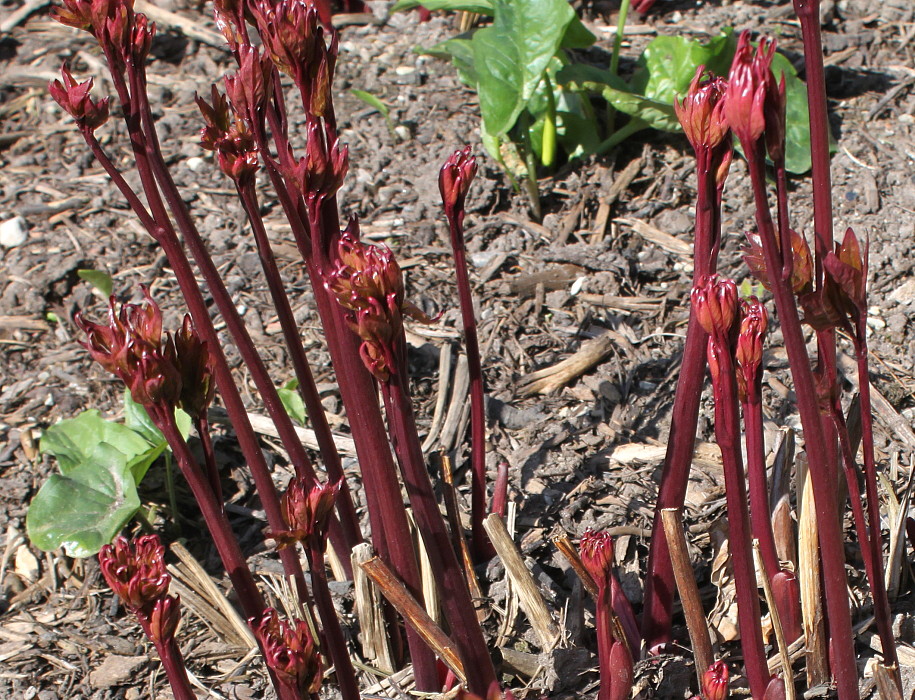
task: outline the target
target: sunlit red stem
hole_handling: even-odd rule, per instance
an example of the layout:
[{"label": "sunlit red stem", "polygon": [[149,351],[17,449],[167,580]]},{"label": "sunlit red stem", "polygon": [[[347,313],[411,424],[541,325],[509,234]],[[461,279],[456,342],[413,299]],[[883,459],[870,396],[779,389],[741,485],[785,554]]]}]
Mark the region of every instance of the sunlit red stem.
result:
[{"label": "sunlit red stem", "polygon": [[710,337],[708,352],[716,356],[718,369],[713,375],[715,402],[715,436],[721,451],[724,472],[729,531],[729,546],[736,590],[738,622],[748,681],[752,697],[763,697],[770,678],[767,668],[760,622],[760,610],[752,551],[751,533],[747,507],[746,483],[741,454],[737,386],[732,351],[726,339]]},{"label": "sunlit red stem", "polygon": [[[681,508],[684,502],[693,455],[699,408],[705,377],[707,334],[698,323],[691,308],[672,411],[669,435],[656,506],[645,586],[645,606],[642,619],[642,635],[650,653],[669,641],[675,580],[668,547],[661,520],[661,511],[666,508]],[[716,180],[716,173],[709,157],[697,154],[697,192],[693,284],[716,270],[721,236],[720,209],[720,190]]]},{"label": "sunlit red stem", "polygon": [[887,592],[885,586],[880,517],[879,495],[877,488],[877,472],[874,449],[873,415],[872,411],[868,359],[866,313],[861,313],[858,318],[854,341],[858,374],[862,439],[861,444],[863,456],[867,508],[870,555],[871,565],[873,576],[869,576],[874,605],[874,613],[883,650],[884,662],[887,666],[898,668],[898,659]]},{"label": "sunlit red stem", "polygon": [[346,549],[339,558],[347,565],[347,575],[352,575],[348,552],[362,540],[358,519],[336,447],[298,331],[293,312],[260,214],[254,182],[244,185],[236,184],[237,191],[250,222],[264,273],[298,383],[300,393],[318,442],[329,480],[341,484],[336,503]]},{"label": "sunlit red stem", "polygon": [[[393,440],[410,500],[441,595],[441,603],[464,665],[470,691],[482,695],[496,679],[494,668],[459,562],[437,503],[420,445],[412,406],[406,386],[406,364],[404,360],[401,371],[392,376],[392,380],[382,386]],[[399,342],[405,344],[402,336]]]},{"label": "sunlit red stem", "polygon": [[320,537],[311,537],[306,547],[315,604],[321,619],[326,650],[335,667],[335,673],[342,700],[359,700],[360,696],[357,678],[331,596],[325,569],[324,552]]},{"label": "sunlit red stem", "polygon": [[175,700],[197,700],[196,694],[194,693],[187,674],[186,666],[175,638],[164,642],[154,642],[168,679]]},{"label": "sunlit red stem", "polygon": [[215,455],[212,439],[209,430],[209,423],[206,416],[193,418],[194,427],[201,442],[206,468],[207,477],[213,490],[214,494],[219,502],[223,503],[223,498],[220,475]]},{"label": "sunlit red stem", "polygon": [[814,498],[823,566],[828,619],[830,623],[833,669],[841,700],[859,698],[851,620],[846,588],[843,539],[839,521],[835,484],[835,466],[830,464],[813,375],[807,354],[793,291],[780,274],[785,265],[783,257],[792,255],[792,250],[780,251],[767,200],[765,173],[765,147],[761,138],[754,143],[743,144],[751,180],[756,208],[756,220],[767,268],[796,392],[798,409],[803,427],[814,491]]},{"label": "sunlit red stem", "polygon": [[476,319],[468,272],[463,229],[463,206],[458,210],[446,205],[445,209],[449,224],[451,244],[454,256],[456,281],[461,311],[470,382],[471,458],[471,519],[474,556],[478,560],[489,558],[495,553],[483,527],[483,521],[486,515],[486,477],[485,456],[486,452],[484,387]]}]

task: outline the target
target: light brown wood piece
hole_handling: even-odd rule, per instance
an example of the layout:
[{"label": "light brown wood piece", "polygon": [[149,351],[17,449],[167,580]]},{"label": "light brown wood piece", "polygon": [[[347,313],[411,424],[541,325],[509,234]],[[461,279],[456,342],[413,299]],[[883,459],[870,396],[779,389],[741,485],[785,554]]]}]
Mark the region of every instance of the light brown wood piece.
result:
[{"label": "light brown wood piece", "polygon": [[801,497],[798,500],[799,517],[798,528],[798,575],[800,587],[802,626],[806,643],[806,667],[808,687],[829,682],[828,653],[824,613],[822,607],[818,536],[812,481],[807,470],[805,457],[797,456],[797,487]]},{"label": "light brown wood piece", "polygon": [[492,543],[517,591],[521,608],[528,617],[543,649],[551,649],[558,640],[558,630],[545,603],[537,585],[499,515],[492,513],[484,521],[484,527]]},{"label": "light brown wood piece", "polygon": [[391,673],[395,670],[385,623],[380,595],[360,566],[374,556],[372,546],[366,542],[354,547],[351,556],[354,584],[355,607],[360,626],[360,640],[364,658],[370,661],[381,671]]}]

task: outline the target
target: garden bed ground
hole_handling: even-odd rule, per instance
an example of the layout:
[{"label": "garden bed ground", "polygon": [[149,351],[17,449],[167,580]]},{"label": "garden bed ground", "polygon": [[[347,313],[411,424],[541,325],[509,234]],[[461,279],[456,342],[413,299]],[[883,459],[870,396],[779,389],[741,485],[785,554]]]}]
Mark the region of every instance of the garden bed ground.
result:
[{"label": "garden bed ground", "polygon": [[[654,500],[688,308],[694,169],[690,148],[681,136],[644,132],[607,156],[570,164],[540,181],[545,216],[538,222],[485,153],[469,202],[468,231],[490,408],[490,471],[508,461],[516,537],[566,635],[560,649],[543,654],[523,615],[507,617],[503,573],[496,564],[481,572],[494,604],[487,628],[499,643],[541,666],[533,679],[518,671],[508,685],[553,698],[590,697],[597,691],[590,613],[572,574],[549,540],[561,530],[577,538],[587,527],[615,528],[623,586],[638,606]],[[0,14],[0,219],[22,216],[29,230],[24,241],[0,241],[0,521],[7,531],[0,535],[0,696],[12,698],[120,698],[171,697],[138,626],[114,605],[93,561],[37,552],[24,542],[26,506],[55,466],[36,451],[42,429],[91,407],[114,414],[121,408],[119,384],[90,362],[70,318],[78,308],[101,315],[104,303],[76,271],[95,268],[113,275],[117,295],[128,299],[142,282],[151,286],[172,327],[184,311],[174,276],[159,249],[142,231],[45,88],[63,62],[110,90],[90,37],[51,22],[45,5],[9,23],[21,3],[6,0]],[[350,175],[340,198],[344,213],[359,215],[365,233],[394,247],[407,272],[410,298],[443,315],[437,325],[410,328],[417,407],[427,430],[439,391],[439,354],[459,351],[459,317],[436,175],[447,154],[467,143],[482,155],[475,96],[461,85],[450,65],[412,52],[456,33],[453,17],[435,16],[424,24],[412,13],[342,28],[336,106],[350,151]],[[901,492],[914,446],[915,376],[915,10],[909,0],[823,0],[831,122],[839,145],[832,164],[837,231],[849,225],[870,239],[873,382],[887,401],[878,418],[877,455]],[[149,77],[166,153],[250,330],[278,383],[292,376],[250,237],[228,182],[198,147],[199,115],[192,99],[228,68],[229,55],[206,40],[214,31],[208,5],[169,0],[168,8],[187,20],[184,29],[161,21]],[[623,63],[656,34],[711,35],[726,26],[775,34],[790,59],[801,56],[800,34],[790,2],[660,2],[648,17],[631,19]],[[243,653],[191,614],[183,636],[190,668],[215,697],[267,697],[259,663],[237,665]],[[713,550],[725,535],[722,477],[713,448],[700,453],[686,508],[700,584],[710,610],[717,594],[710,579]],[[264,209],[334,428],[346,430],[300,261],[275,201]],[[231,466],[225,473],[233,520],[258,572],[275,581],[278,569],[263,539],[264,520],[228,434],[218,444]],[[740,279],[748,275],[739,253],[754,214],[743,162],[736,162],[725,197],[723,271]],[[603,361],[584,376],[546,395],[529,393],[528,374],[568,357],[590,338],[609,333],[613,341]],[[218,558],[199,537],[193,510],[175,527],[158,470],[142,486],[142,499],[165,514],[156,521],[168,539],[181,538],[220,583]],[[640,697],[686,698],[692,668],[675,657],[640,667]],[[797,424],[778,335],[765,361],[771,430]],[[597,1],[582,12],[605,50],[618,3]],[[812,217],[809,179],[792,180],[794,227],[810,235]],[[915,642],[908,583],[894,606],[900,644]],[[351,95],[351,88],[370,92],[390,106],[392,123]],[[869,616],[862,572],[851,570],[858,621]],[[265,437],[279,484],[289,476],[281,451]],[[704,405],[699,439],[712,442],[710,398]],[[246,375],[238,374],[252,413],[263,411]],[[870,635],[865,629],[858,643],[865,689]],[[353,622],[349,587],[339,583],[340,604],[346,621]],[[114,150],[124,155],[123,130],[106,128]],[[720,603],[719,631],[728,635],[727,604]],[[848,564],[861,570],[858,550],[850,546]],[[904,670],[908,698],[913,690],[912,667]]]}]

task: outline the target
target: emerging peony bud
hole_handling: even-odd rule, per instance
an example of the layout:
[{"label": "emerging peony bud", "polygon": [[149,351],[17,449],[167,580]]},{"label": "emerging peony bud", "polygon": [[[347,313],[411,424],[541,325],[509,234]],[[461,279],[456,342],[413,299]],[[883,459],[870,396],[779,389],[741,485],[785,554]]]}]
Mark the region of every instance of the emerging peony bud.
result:
[{"label": "emerging peony bud", "polygon": [[281,681],[296,689],[304,695],[318,693],[323,679],[321,659],[307,623],[301,620],[295,620],[294,625],[280,620],[277,611],[268,607],[260,617],[250,618],[249,623],[261,648],[266,663],[277,675]]},{"label": "emerging peony bud", "polygon": [[731,334],[737,314],[738,304],[738,297],[736,285],[732,279],[721,278],[717,275],[705,275],[693,289],[691,295],[691,302],[696,312],[698,321],[706,332],[713,336],[726,337]]},{"label": "emerging peony bud", "polygon": [[83,83],[78,83],[64,65],[61,69],[62,81],[54,80],[49,83],[49,91],[54,100],[76,121],[79,127],[92,131],[106,122],[109,116],[109,98],[105,97],[97,102],[93,100],[90,94],[93,83],[92,77]]},{"label": "emerging peony bud", "polygon": [[227,74],[224,79],[226,93],[232,105],[233,110],[245,120],[254,119],[262,109],[270,93],[273,79],[273,64],[268,56],[260,53],[257,48],[249,45],[240,45],[238,49],[239,61],[239,69],[233,74]]},{"label": "emerging peony bud", "polygon": [[142,614],[141,621],[149,638],[157,645],[165,644],[173,639],[180,620],[180,597],[167,595],[157,599],[149,612]]},{"label": "emerging peony bud", "polygon": [[339,190],[348,171],[348,146],[341,146],[338,137],[328,146],[325,132],[319,120],[309,118],[307,128],[306,155],[297,161],[292,158],[291,152],[285,162],[290,164],[283,168],[283,175],[291,181],[302,194],[312,208],[317,202],[332,196]]},{"label": "emerging peony bud", "polygon": [[204,417],[216,391],[213,377],[214,360],[205,341],[200,338],[189,315],[185,315],[181,329],[174,334],[174,344],[176,356],[176,362],[181,378],[181,391],[178,405],[193,418]]},{"label": "emerging peony bud", "polygon": [[195,99],[206,124],[201,131],[201,144],[204,149],[214,151],[221,170],[240,186],[251,184],[258,169],[258,153],[254,138],[242,118],[231,110],[227,98],[213,85],[211,86],[212,106],[198,95]]},{"label": "emerging peony bud", "polygon": [[727,81],[707,71],[704,66],[699,66],[683,100],[674,100],[675,111],[686,136],[697,153],[702,149],[714,149],[728,138],[730,130],[724,115],[725,96],[727,89]]},{"label": "emerging peony bud", "polygon": [[702,683],[702,693],[704,700],[726,700],[729,696],[729,671],[727,666],[723,661],[719,660],[711,664],[703,676]]},{"label": "emerging peony bud", "polygon": [[739,396],[743,401],[749,394],[758,397],[758,392],[757,388],[761,379],[761,368],[763,349],[763,342],[767,328],[767,314],[765,306],[754,296],[741,303],[741,320],[735,355],[737,370],[736,376]]},{"label": "emerging peony bud", "polygon": [[477,171],[477,164],[475,158],[471,153],[471,147],[467,145],[464,149],[455,151],[448,159],[439,171],[439,187],[446,213],[450,219],[455,213],[462,217],[467,194]]},{"label": "emerging peony bud", "polygon": [[95,360],[107,370],[120,378],[130,390],[134,401],[148,407],[152,405],[174,408],[181,396],[181,375],[176,363],[176,357],[174,345],[170,338],[162,339],[162,320],[161,311],[144,286],[143,291],[146,301],[144,305],[124,304],[117,313],[113,296],[109,301],[108,326],[86,321],[78,312],[74,318],[77,326],[87,334],[87,341],[84,345]]},{"label": "emerging peony bud", "polygon": [[582,536],[579,542],[579,555],[584,566],[600,589],[611,584],[614,550],[613,539],[611,535],[604,531],[595,531],[588,528]]},{"label": "emerging peony bud", "polygon": [[[752,148],[766,130],[773,131],[773,139],[780,133],[783,141],[784,135],[784,116],[780,122],[776,118],[780,108],[775,102],[781,93],[770,68],[775,51],[775,41],[770,38],[763,38],[755,49],[750,42],[749,33],[745,31],[741,34],[728,78],[728,89],[725,101],[725,115],[730,126],[746,149]],[[784,115],[784,103],[780,113]]]},{"label": "emerging peony bud", "polygon": [[429,323],[434,320],[405,299],[404,283],[400,269],[390,248],[362,243],[358,238],[358,226],[354,219],[342,234],[338,243],[338,260],[336,268],[328,275],[326,285],[342,306],[348,310],[347,322],[363,341],[360,351],[365,365],[379,381],[386,382],[397,369],[397,346],[402,340],[404,315],[422,323]]},{"label": "emerging peony bud", "polygon": [[866,288],[868,261],[868,247],[862,252],[860,244],[853,230],[848,228],[841,244],[836,244],[836,251],[828,253],[824,261],[825,274],[832,289],[830,293],[836,306],[852,318],[859,319],[867,310]]},{"label": "emerging peony bud", "polygon": [[284,521],[289,529],[270,533],[270,537],[276,540],[280,549],[301,542],[308,546],[317,545],[322,549],[325,540],[330,517],[341,485],[340,482],[319,484],[303,477],[296,477],[291,479],[282,497],[281,506]]},{"label": "emerging peony bud", "polygon": [[117,537],[113,544],[102,547],[98,556],[100,567],[104,577],[111,588],[131,612],[150,611],[157,600],[166,596],[170,580],[164,561],[164,549],[157,535],[143,535],[132,543],[122,536]]}]

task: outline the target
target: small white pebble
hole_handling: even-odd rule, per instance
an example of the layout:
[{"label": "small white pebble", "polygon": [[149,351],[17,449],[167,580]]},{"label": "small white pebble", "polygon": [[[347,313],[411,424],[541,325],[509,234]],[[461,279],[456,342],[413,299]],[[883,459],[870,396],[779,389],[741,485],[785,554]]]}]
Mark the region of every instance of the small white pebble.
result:
[{"label": "small white pebble", "polygon": [[28,237],[27,229],[25,219],[19,216],[0,222],[0,245],[6,248],[11,248],[19,246],[26,242]]},{"label": "small white pebble", "polygon": [[410,129],[404,125],[399,125],[394,128],[394,132],[400,142],[406,142],[410,140],[412,136]]},{"label": "small white pebble", "polygon": [[402,65],[395,68],[395,74],[400,76],[404,76],[409,75],[415,72],[415,67]]},{"label": "small white pebble", "polygon": [[201,171],[205,167],[206,163],[205,159],[201,157],[196,156],[189,158],[186,162],[187,168],[196,173]]}]

